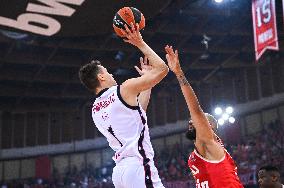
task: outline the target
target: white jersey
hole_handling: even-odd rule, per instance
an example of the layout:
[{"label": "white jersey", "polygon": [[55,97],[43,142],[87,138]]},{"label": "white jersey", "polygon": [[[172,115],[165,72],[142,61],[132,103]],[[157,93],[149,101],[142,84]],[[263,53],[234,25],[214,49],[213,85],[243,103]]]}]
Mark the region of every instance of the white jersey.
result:
[{"label": "white jersey", "polygon": [[105,89],[98,93],[92,107],[92,117],[95,124],[99,131],[106,137],[110,147],[115,151],[115,155],[113,156],[113,160],[117,163],[122,159],[128,157],[138,157],[146,163],[153,159],[154,155],[154,152],[150,141],[149,130],[147,123],[147,119],[145,111],[141,107],[140,105],[136,106],[131,106],[126,103],[122,98],[120,94],[120,86],[113,86],[112,88]]}]

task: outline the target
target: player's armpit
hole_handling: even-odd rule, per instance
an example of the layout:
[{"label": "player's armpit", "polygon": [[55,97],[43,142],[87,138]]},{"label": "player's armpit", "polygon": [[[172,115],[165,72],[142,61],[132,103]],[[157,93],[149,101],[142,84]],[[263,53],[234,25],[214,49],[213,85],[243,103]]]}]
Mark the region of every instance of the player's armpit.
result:
[{"label": "player's armpit", "polygon": [[151,89],[147,89],[149,90],[142,91],[138,97],[138,101],[145,112],[146,110],[147,112],[147,108],[150,100],[151,93]]},{"label": "player's armpit", "polygon": [[217,142],[216,141],[213,141],[206,143],[206,151],[208,152],[209,156],[212,160],[220,160],[224,158],[225,154],[224,148]]},{"label": "player's armpit", "polygon": [[210,161],[219,161],[223,159],[225,155],[225,153],[224,149],[219,143],[214,140],[210,140],[205,143],[200,141],[195,144],[198,151],[201,156]]}]

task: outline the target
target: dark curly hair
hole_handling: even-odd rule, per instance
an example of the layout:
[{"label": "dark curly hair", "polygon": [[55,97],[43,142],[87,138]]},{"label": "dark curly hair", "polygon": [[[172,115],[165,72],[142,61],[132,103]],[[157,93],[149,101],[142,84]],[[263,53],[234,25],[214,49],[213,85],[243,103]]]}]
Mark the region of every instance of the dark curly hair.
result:
[{"label": "dark curly hair", "polygon": [[279,172],[279,169],[277,167],[270,165],[266,165],[268,166],[263,166],[258,170],[260,171],[261,170],[270,171]]}]

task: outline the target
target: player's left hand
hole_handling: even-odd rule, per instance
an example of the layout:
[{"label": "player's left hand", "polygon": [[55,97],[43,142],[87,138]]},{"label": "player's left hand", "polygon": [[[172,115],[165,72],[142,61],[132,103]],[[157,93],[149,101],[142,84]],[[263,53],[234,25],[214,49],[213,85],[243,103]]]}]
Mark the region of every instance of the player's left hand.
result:
[{"label": "player's left hand", "polygon": [[137,66],[135,66],[135,68],[137,71],[141,76],[144,75],[144,74],[152,69],[152,67],[149,63],[148,59],[145,55],[144,59],[143,57],[140,57],[140,63],[141,69]]},{"label": "player's left hand", "polygon": [[166,53],[166,57],[168,64],[169,67],[171,71],[173,71],[176,75],[183,74],[183,72],[180,65],[178,53],[178,50],[176,50],[174,51],[172,46],[166,45],[165,49]]}]

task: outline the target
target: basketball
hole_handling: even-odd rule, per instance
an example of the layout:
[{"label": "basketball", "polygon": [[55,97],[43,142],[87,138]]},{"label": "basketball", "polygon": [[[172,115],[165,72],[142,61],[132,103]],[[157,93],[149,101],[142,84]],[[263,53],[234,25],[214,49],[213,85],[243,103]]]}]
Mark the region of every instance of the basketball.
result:
[{"label": "basketball", "polygon": [[115,32],[118,36],[123,37],[123,35],[120,29],[121,29],[125,30],[124,25],[127,24],[130,29],[131,23],[132,23],[135,25],[137,23],[139,24],[139,28],[140,30],[144,28],[145,26],[145,18],[143,14],[137,9],[133,7],[122,7],[115,15],[113,21],[113,27]]}]

